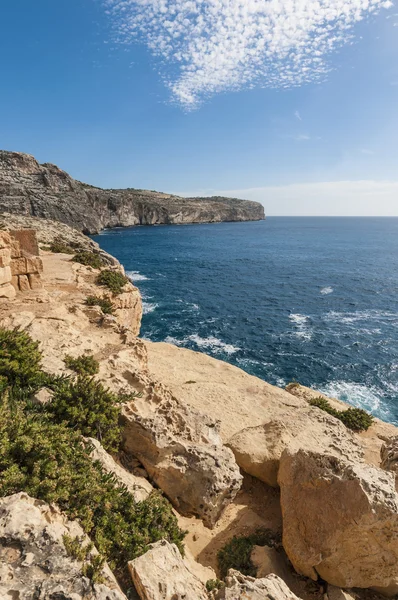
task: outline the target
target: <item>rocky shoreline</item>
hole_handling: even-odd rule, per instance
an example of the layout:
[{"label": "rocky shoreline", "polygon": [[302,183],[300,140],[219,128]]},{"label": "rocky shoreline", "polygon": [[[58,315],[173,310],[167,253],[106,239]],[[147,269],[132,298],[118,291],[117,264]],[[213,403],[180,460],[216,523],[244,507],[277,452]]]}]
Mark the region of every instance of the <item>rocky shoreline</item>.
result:
[{"label": "rocky shoreline", "polygon": [[[375,419],[365,425],[360,421],[339,419],[349,407],[340,401],[323,397],[317,392],[293,383],[284,391],[210,356],[163,343],[152,343],[138,338],[143,308],[138,288],[124,279],[124,268],[92,241],[68,226],[31,217],[0,215],[1,257],[11,260],[12,231],[23,229],[36,230],[41,264],[41,288],[18,290],[0,301],[0,329],[10,331],[18,328],[39,343],[44,371],[54,377],[74,377],[64,358],[91,357],[98,366],[95,379],[124,401],[120,407],[121,444],[118,452],[108,452],[98,438],[86,440],[92,460],[137,503],[143,503],[159,490],[169,501],[180,530],[186,532],[184,557],[175,542],[156,538],[138,555],[127,560],[130,577],[130,585],[104,562],[100,583],[89,578],[86,555],[74,550],[71,555],[69,538],[79,539],[81,548],[91,543],[79,522],[66,516],[57,506],[31,496],[15,483],[14,492],[0,499],[0,598],[71,598],[166,600],[244,599],[309,600],[365,600],[398,594],[398,498],[395,481],[397,466],[397,427]],[[98,284],[99,274],[105,271],[117,274],[113,279],[122,281],[122,289],[115,292]],[[34,401],[51,407],[53,391],[40,389]],[[100,259],[101,267],[78,263],[77,255],[86,262]],[[105,299],[109,304],[87,304],[87,298]]]}]

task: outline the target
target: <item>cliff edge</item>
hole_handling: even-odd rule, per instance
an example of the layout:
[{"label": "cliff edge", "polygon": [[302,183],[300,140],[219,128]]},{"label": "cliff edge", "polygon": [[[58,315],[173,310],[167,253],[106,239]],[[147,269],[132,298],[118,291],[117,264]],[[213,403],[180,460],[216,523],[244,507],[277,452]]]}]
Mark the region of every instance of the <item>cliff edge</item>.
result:
[{"label": "cliff edge", "polygon": [[39,164],[33,156],[18,152],[0,151],[0,212],[4,212],[55,220],[89,234],[97,233],[104,228],[140,225],[204,223],[232,221],[252,221],[264,219],[264,207],[258,202],[222,197],[186,198],[159,192],[135,189],[103,189],[79,182],[53,164]]}]

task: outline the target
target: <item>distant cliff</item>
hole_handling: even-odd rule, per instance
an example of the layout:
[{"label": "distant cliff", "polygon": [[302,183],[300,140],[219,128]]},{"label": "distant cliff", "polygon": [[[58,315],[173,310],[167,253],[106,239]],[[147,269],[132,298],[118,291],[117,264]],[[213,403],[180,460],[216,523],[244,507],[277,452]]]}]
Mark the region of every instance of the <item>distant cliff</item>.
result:
[{"label": "distant cliff", "polygon": [[134,189],[116,190],[106,190],[88,185],[75,180],[56,166],[48,163],[41,165],[30,155],[16,152],[0,151],[0,212],[47,218],[62,222],[86,233],[95,233],[107,227],[180,223],[200,223],[230,221],[248,221],[264,219],[264,208],[260,203],[232,198],[217,197],[203,198],[185,198],[158,192]]}]

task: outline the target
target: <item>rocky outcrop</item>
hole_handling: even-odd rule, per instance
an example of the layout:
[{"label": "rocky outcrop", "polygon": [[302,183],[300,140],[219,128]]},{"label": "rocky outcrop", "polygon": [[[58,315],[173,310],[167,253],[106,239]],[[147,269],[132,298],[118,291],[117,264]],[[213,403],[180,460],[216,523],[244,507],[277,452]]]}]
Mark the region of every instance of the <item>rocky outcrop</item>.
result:
[{"label": "rocky outcrop", "polygon": [[317,408],[308,407],[299,409],[291,409],[263,425],[244,429],[231,438],[227,445],[232,449],[238,464],[244,471],[276,488],[280,459],[286,447],[292,452],[301,449],[305,449],[347,459],[351,461],[359,461],[363,459],[364,453],[359,443],[353,434],[339,421],[332,416]]},{"label": "rocky outcrop", "polygon": [[87,441],[91,450],[91,458],[95,461],[99,462],[101,466],[106,472],[115,476],[121,486],[125,486],[136,502],[139,502],[144,500],[154,491],[152,485],[143,477],[137,476],[128,471],[116,462],[111,455],[107,453],[98,440],[92,438],[88,438]]},{"label": "rocky outcrop", "polygon": [[219,434],[217,422],[177,401],[163,385],[150,380],[146,374],[132,374],[131,383],[144,395],[124,406],[122,413],[123,435],[123,448],[137,457],[145,467],[151,478],[165,493],[181,514],[199,516],[210,528],[214,525],[224,509],[234,498],[241,486],[242,478],[231,451],[222,444]]},{"label": "rocky outcrop", "polygon": [[397,592],[398,536],[398,497],[395,490],[394,476],[378,468],[364,464],[352,464],[333,456],[300,450],[294,454],[286,450],[282,456],[279,474],[283,520],[283,544],[288,556],[297,572],[315,580],[319,576],[329,583],[339,587],[378,588],[387,594]]},{"label": "rocky outcrop", "polygon": [[209,600],[203,584],[186,566],[177,547],[164,539],[152,545],[148,552],[129,563],[129,570],[136,589],[141,600]]},{"label": "rocky outcrop", "polygon": [[381,468],[386,469],[384,470],[395,472],[393,473],[398,474],[398,436],[394,436],[396,437],[391,438],[382,446],[380,454],[381,454]]},{"label": "rocky outcrop", "polygon": [[230,570],[226,579],[226,584],[216,597],[219,600],[298,600],[297,596],[291,591],[283,580],[275,574],[271,574],[266,577],[257,579],[243,575],[237,571]]},{"label": "rocky outcrop", "polygon": [[132,189],[120,190],[105,190],[84,184],[75,180],[56,166],[51,164],[40,165],[33,156],[16,152],[0,151],[0,212],[34,216],[58,221],[88,233],[95,233],[106,227],[178,223],[196,223],[230,221],[260,220],[264,218],[264,207],[256,202],[221,197],[201,198],[184,198],[158,192]]},{"label": "rocky outcrop", "polygon": [[[23,493],[0,499],[0,597],[20,600],[68,598],[75,600],[126,600],[109,568],[105,565],[103,572],[104,584],[93,584],[83,573],[83,563],[69,555],[65,546],[65,536],[72,539],[80,538],[82,546],[89,545],[89,540],[77,522],[67,520],[56,508],[34,499]],[[94,548],[91,553],[97,554]]]}]

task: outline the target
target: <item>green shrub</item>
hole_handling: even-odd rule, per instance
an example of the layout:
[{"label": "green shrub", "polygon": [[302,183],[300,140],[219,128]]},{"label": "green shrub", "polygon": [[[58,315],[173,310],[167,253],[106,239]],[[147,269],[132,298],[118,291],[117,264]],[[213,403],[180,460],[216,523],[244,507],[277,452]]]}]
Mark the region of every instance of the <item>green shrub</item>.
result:
[{"label": "green shrub", "polygon": [[41,363],[41,354],[39,350],[39,343],[32,340],[30,336],[24,331],[18,329],[8,330],[0,327],[0,369],[1,387],[12,386],[34,388],[38,385],[42,376]]},{"label": "green shrub", "polygon": [[[23,402],[13,406],[4,395],[0,402],[0,498],[22,491],[48,503],[55,503],[72,520],[77,519],[100,553],[109,563],[121,582],[128,582],[127,563],[145,552],[149,544],[164,538],[175,544],[183,551],[182,541],[184,534],[179,528],[170,504],[157,492],[144,501],[137,504],[127,489],[118,484],[115,477],[104,472],[99,463],[93,462],[89,456],[89,448],[85,448],[78,433],[60,424],[55,424],[45,415],[33,415],[25,412]],[[87,565],[87,575],[95,579],[99,558]],[[69,545],[70,552],[78,552],[73,541]]]},{"label": "green shrub", "polygon": [[73,248],[65,242],[61,240],[54,240],[49,246],[49,250],[54,253],[56,253],[75,254],[76,250],[77,249]]},{"label": "green shrub", "polygon": [[344,411],[339,411],[333,408],[327,399],[319,397],[309,400],[310,405],[319,408],[338,419],[348,428],[357,432],[368,430],[374,420],[372,416],[364,410],[359,408],[350,408]]},{"label": "green shrub", "polygon": [[89,544],[83,545],[85,541],[84,537],[77,536],[73,538],[67,535],[63,535],[63,541],[67,554],[73,558],[73,559],[83,563],[82,568],[82,573],[91,580],[93,584],[99,584],[104,582],[104,578],[102,572],[104,566],[105,558],[100,555],[91,554],[95,545],[91,542]]},{"label": "green shrub", "polygon": [[108,297],[103,298],[98,296],[91,295],[86,298],[85,303],[88,306],[99,306],[104,314],[113,314],[114,310],[113,304],[110,298]]},{"label": "green shrub", "polygon": [[101,272],[97,278],[97,283],[104,286],[108,287],[115,295],[122,293],[124,287],[130,280],[119,271],[115,271],[108,269],[101,271]]},{"label": "green shrub", "polygon": [[227,575],[229,569],[235,569],[245,575],[255,577],[257,570],[251,560],[251,554],[254,546],[269,546],[277,548],[281,547],[281,540],[280,536],[267,529],[260,529],[248,536],[233,537],[218,553],[217,557],[222,579]]},{"label": "green shrub", "polygon": [[86,375],[78,375],[76,380],[66,380],[56,388],[52,401],[47,405],[46,410],[57,423],[64,423],[68,426],[80,432],[83,436],[96,438],[101,442],[105,449],[111,452],[117,452],[121,439],[121,432],[119,424],[119,420],[121,399],[103,386],[102,383]]},{"label": "green shrub", "polygon": [[72,260],[83,265],[92,267],[96,269],[102,268],[105,264],[104,260],[102,259],[100,255],[93,252],[85,251],[81,251],[73,256]]},{"label": "green shrub", "polygon": [[216,578],[215,580],[211,579],[213,580],[208,580],[206,583],[206,588],[208,592],[212,592],[213,591],[223,589],[221,588],[225,587],[225,583]]},{"label": "green shrub", "polygon": [[75,358],[68,355],[64,357],[64,362],[67,368],[81,375],[96,375],[99,371],[99,362],[91,355],[82,355],[76,358]]}]

